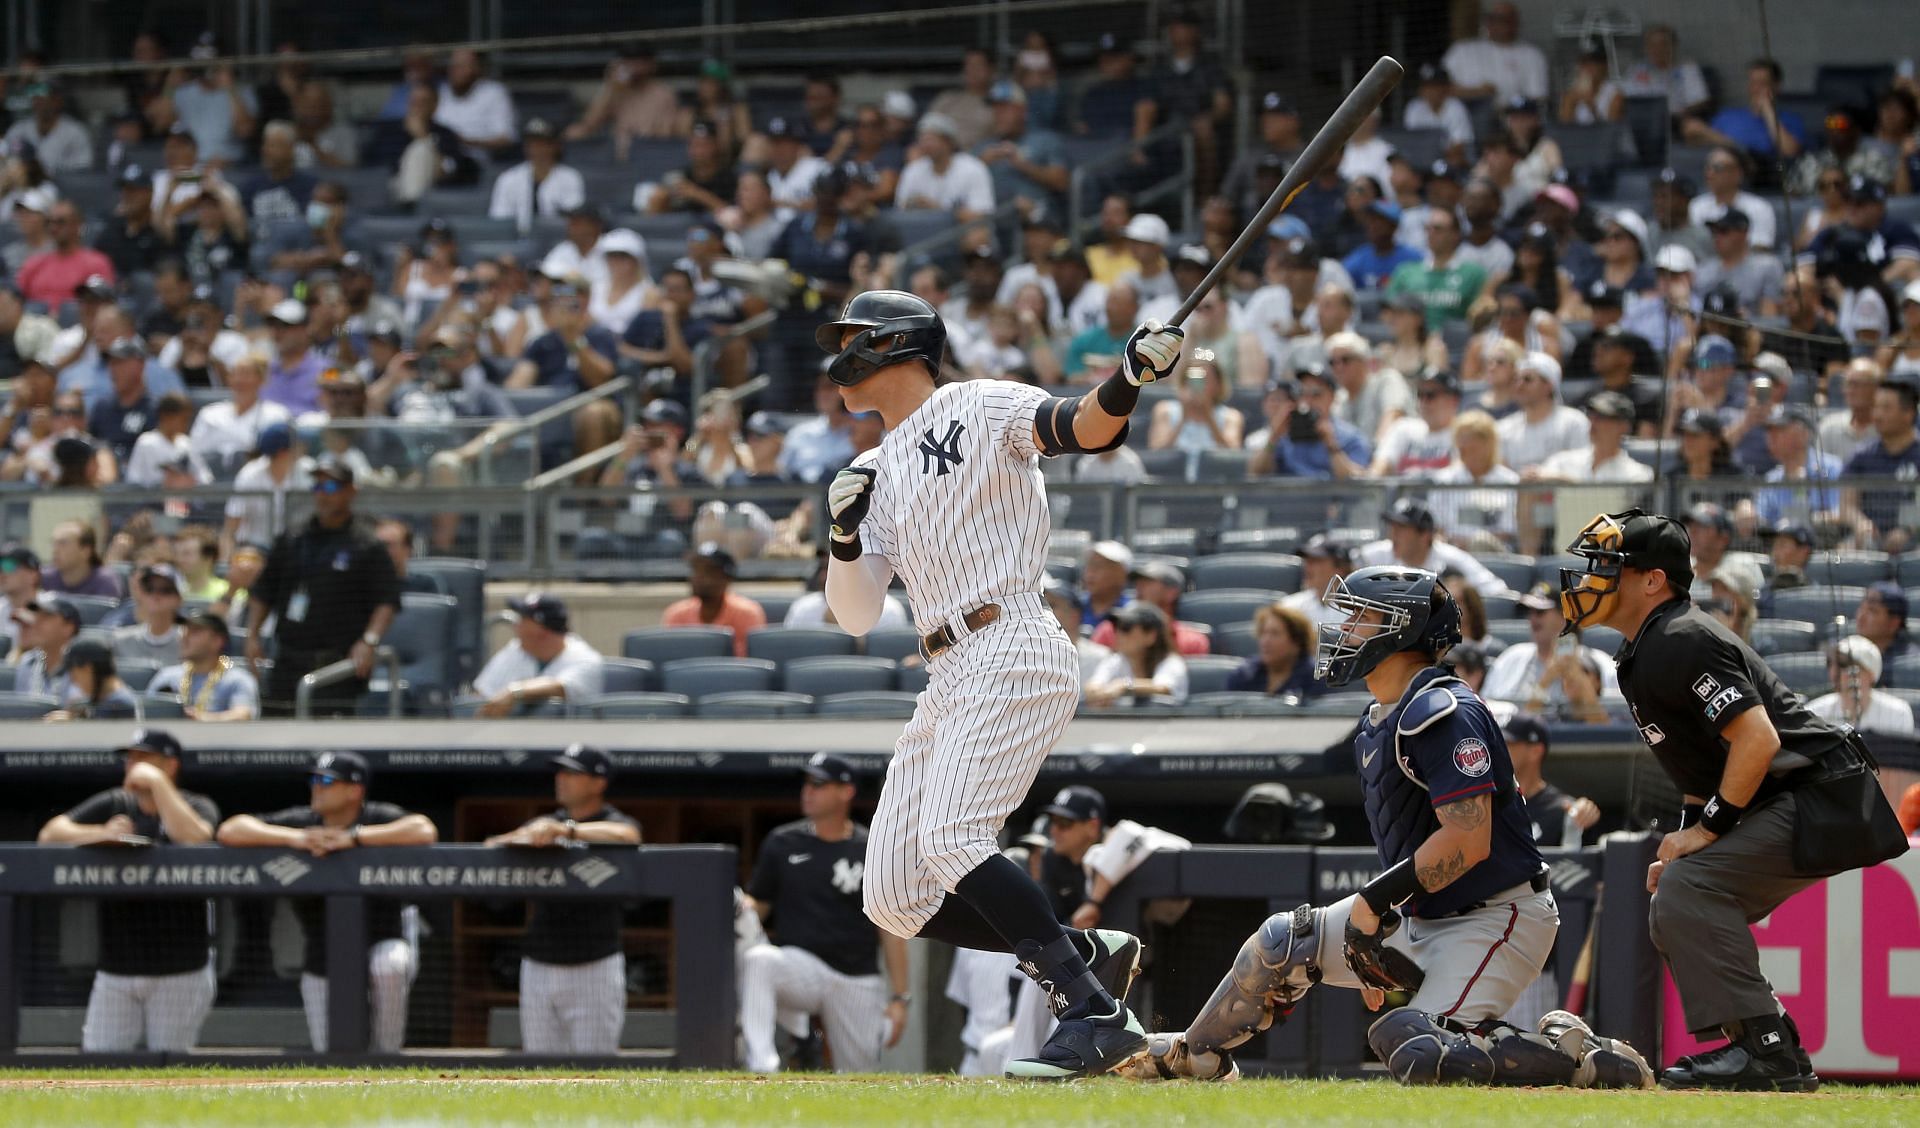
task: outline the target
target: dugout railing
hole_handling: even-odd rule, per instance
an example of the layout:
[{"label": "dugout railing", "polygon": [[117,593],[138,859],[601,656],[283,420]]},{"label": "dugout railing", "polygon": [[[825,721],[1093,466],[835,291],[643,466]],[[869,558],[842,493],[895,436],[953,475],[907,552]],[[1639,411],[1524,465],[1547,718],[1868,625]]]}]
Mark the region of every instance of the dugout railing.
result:
[{"label": "dugout railing", "polygon": [[[369,1054],[367,930],[369,899],[564,899],[626,902],[664,900],[670,904],[672,1040],[670,1052],[643,1058],[649,1065],[712,1069],[732,1066],[735,988],[733,887],[737,878],[737,852],[731,846],[701,845],[527,849],[456,845],[355,850],[317,858],[294,850],[211,846],[77,847],[0,843],[0,1060],[39,1065],[137,1065],[189,1060],[202,1064],[230,1059],[253,1064],[405,1062],[414,1055]],[[45,973],[32,952],[33,913],[57,909],[62,899],[150,896],[157,892],[191,898],[322,897],[325,908],[328,1052],[318,1054],[302,1048],[224,1054],[215,1049],[183,1054],[80,1054],[71,1047],[21,1048],[22,1000],[31,976]],[[433,1053],[436,1064],[453,1064],[465,1058],[538,1064],[634,1064],[633,1056],[573,1060],[455,1048]]]}]

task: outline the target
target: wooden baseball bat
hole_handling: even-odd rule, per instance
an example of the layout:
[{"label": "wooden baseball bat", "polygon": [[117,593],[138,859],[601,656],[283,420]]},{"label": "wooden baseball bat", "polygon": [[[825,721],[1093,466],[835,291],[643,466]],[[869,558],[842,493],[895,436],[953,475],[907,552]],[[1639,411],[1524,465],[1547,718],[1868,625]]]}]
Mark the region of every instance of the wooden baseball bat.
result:
[{"label": "wooden baseball bat", "polygon": [[1563,1009],[1575,1015],[1583,1015],[1586,1010],[1595,954],[1596,939],[1601,912],[1599,901],[1596,897],[1595,907],[1590,923],[1569,982]]},{"label": "wooden baseball bat", "polygon": [[1367,115],[1378,108],[1403,76],[1403,66],[1391,57],[1382,56],[1329,118],[1285,174],[1284,179],[1237,238],[1172,316],[1169,324],[1179,327],[1299,192],[1336,156]]}]

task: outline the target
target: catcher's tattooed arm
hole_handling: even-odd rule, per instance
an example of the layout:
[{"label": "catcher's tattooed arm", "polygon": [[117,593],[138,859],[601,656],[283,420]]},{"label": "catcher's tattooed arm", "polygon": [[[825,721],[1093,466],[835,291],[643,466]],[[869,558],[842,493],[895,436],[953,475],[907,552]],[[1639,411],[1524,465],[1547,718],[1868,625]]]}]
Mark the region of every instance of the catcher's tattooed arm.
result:
[{"label": "catcher's tattooed arm", "polygon": [[1419,847],[1415,854],[1416,874],[1422,887],[1430,893],[1446,887],[1488,856],[1491,842],[1491,795],[1481,794],[1436,807],[1435,813],[1441,824],[1440,828]]}]

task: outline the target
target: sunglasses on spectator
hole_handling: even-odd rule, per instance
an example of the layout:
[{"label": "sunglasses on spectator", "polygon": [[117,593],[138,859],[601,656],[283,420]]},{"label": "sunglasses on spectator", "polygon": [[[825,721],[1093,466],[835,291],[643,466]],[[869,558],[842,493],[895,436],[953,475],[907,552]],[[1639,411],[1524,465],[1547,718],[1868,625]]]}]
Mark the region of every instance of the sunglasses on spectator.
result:
[{"label": "sunglasses on spectator", "polygon": [[80,406],[55,406],[52,413],[56,415],[75,416],[82,416],[86,413],[84,407]]},{"label": "sunglasses on spectator", "polygon": [[327,786],[341,781],[337,775],[321,773],[310,774],[309,781],[312,786]]},{"label": "sunglasses on spectator", "polygon": [[345,488],[345,484],[335,479],[329,478],[324,478],[313,483],[311,492],[332,495],[340,492]]},{"label": "sunglasses on spectator", "polygon": [[1422,401],[1431,400],[1442,398],[1443,393],[1437,390],[1422,390],[1417,393],[1417,398]]},{"label": "sunglasses on spectator", "polygon": [[179,590],[173,583],[163,580],[144,582],[140,588],[145,593],[151,595],[179,595]]}]

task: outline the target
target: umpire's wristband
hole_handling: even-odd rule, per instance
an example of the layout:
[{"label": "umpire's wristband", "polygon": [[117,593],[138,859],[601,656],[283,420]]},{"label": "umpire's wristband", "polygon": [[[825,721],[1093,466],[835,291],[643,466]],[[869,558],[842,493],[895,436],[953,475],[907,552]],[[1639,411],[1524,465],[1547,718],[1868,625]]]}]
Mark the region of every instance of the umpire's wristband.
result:
[{"label": "umpire's wristband", "polygon": [[1384,871],[1362,887],[1358,894],[1377,915],[1383,916],[1394,907],[1424,891],[1417,874],[1414,860],[1409,858]]},{"label": "umpire's wristband", "polygon": [[1733,804],[1717,793],[1703,806],[1698,825],[1716,837],[1726,835],[1737,826],[1746,808]]},{"label": "umpire's wristband", "polygon": [[1678,829],[1683,830],[1700,822],[1706,806],[1704,803],[1687,803],[1683,802]]}]

